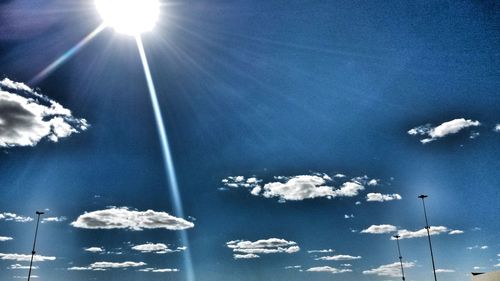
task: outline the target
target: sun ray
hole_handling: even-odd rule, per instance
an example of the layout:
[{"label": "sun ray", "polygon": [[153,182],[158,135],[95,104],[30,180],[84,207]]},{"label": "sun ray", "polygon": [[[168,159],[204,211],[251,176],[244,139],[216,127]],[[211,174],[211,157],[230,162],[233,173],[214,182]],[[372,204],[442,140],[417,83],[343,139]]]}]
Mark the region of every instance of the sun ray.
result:
[{"label": "sun ray", "polygon": [[[144,70],[144,72],[151,100],[162,149],[165,170],[172,197],[172,201],[174,208],[175,215],[179,217],[184,217],[184,213],[177,180],[175,169],[171,152],[169,145],[168,138],[165,128],[157,95],[146,56],[143,44],[140,36],[136,36],[136,40],[141,60]],[[184,259],[187,281],[193,281],[195,280],[190,249],[188,236],[186,230],[180,230],[179,232],[181,241],[187,248],[184,254]]]},{"label": "sun ray", "polygon": [[29,81],[29,85],[33,86],[37,84],[48,76],[59,67],[72,57],[77,53],[94,38],[103,30],[104,30],[106,26],[105,24],[101,24],[81,40],[77,44],[71,48],[49,65],[36,75]]}]

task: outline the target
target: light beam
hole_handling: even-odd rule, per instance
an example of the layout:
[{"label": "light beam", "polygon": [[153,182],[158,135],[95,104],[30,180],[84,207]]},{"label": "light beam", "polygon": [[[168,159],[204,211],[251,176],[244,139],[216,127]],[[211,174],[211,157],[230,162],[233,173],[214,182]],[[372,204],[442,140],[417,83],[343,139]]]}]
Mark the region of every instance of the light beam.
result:
[{"label": "light beam", "polygon": [[100,25],[86,36],[74,46],[50,64],[34,77],[29,81],[29,85],[35,85],[44,79],[54,71],[60,66],[77,53],[87,44],[103,30],[104,30],[106,26],[104,23]]},{"label": "light beam", "polygon": [[[157,95],[146,56],[143,44],[140,36],[136,36],[136,40],[148,87],[153,108],[163,154],[164,165],[168,183],[170,188],[175,215],[178,217],[184,217],[184,213],[181,199],[174,165],[168,140]],[[187,248],[184,254],[184,261],[186,272],[187,281],[194,281],[195,279],[191,255],[190,250],[189,241],[186,230],[180,230],[179,232],[181,241]]]}]

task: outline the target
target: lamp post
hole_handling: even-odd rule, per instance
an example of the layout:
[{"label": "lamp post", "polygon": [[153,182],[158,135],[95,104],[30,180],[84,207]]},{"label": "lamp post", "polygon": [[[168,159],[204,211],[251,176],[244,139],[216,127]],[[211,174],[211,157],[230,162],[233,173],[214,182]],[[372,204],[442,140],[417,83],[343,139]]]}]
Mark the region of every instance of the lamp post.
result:
[{"label": "lamp post", "polygon": [[44,214],[44,212],[36,211],[37,218],[37,222],[36,227],[34,239],[32,252],[30,264],[28,276],[28,281],[30,281],[31,271],[32,271],[32,267],[34,256],[36,252],[35,251],[36,242],[38,230],[40,218],[40,216]]},{"label": "lamp post", "polygon": [[399,257],[401,269],[402,275],[402,280],[405,281],[405,278],[403,265],[401,252],[400,247],[399,240],[400,236],[398,235],[397,235],[392,236],[396,239],[397,243]]},{"label": "lamp post", "polygon": [[434,278],[435,281],[437,281],[437,279],[435,265],[433,253],[431,240],[430,233],[430,227],[428,222],[425,204],[425,198],[429,197],[428,196],[423,194],[417,197],[423,200],[422,201],[426,225],[427,235],[428,233],[428,239],[431,257],[433,270]]}]

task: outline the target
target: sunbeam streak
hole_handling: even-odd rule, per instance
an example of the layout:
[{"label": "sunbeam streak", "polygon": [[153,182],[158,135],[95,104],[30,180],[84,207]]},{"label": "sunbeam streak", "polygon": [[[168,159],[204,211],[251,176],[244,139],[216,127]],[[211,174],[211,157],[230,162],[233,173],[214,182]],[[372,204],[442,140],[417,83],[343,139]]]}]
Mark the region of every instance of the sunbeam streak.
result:
[{"label": "sunbeam streak", "polygon": [[[173,161],[167,135],[163,121],[157,95],[143,45],[140,36],[136,36],[136,40],[145,75],[154,112],[157,127],[161,143],[163,154],[164,166],[166,170],[167,181],[168,181],[172,198],[172,202],[174,207],[175,215],[179,217],[184,217],[184,213],[177,180]],[[186,230],[182,230],[179,232],[181,241],[187,248],[184,254],[184,261],[187,281],[195,281],[188,236]]]},{"label": "sunbeam streak", "polygon": [[53,62],[45,68],[29,81],[29,85],[35,85],[44,79],[54,71],[60,66],[77,53],[87,44],[103,30],[107,27],[104,23],[100,25],[81,40],[77,44],[67,51]]}]

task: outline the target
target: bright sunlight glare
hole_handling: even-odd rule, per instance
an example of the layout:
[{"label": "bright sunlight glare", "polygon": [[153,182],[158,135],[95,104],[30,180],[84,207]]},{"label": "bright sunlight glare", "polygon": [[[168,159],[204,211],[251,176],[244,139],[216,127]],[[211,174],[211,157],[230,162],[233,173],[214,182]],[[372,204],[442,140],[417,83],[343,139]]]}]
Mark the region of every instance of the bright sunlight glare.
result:
[{"label": "bright sunlight glare", "polygon": [[134,36],[140,35],[141,33],[149,31],[153,29],[159,17],[159,12],[160,4],[158,0],[95,0],[96,7],[104,22],[108,26],[113,28],[118,32]]}]

